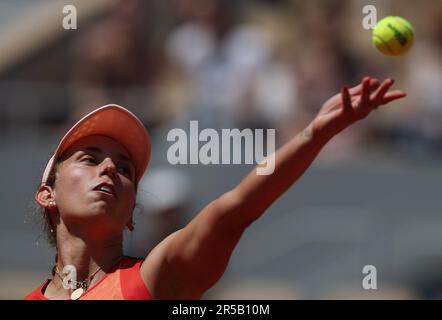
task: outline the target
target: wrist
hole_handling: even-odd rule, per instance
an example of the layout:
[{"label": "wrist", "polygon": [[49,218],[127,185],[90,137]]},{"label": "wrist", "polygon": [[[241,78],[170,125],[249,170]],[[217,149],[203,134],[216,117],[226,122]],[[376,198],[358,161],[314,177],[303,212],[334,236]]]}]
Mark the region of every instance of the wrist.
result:
[{"label": "wrist", "polygon": [[335,134],[334,134],[325,128],[319,126],[314,120],[302,131],[301,135],[306,139],[320,143],[325,145],[327,142],[333,138]]}]

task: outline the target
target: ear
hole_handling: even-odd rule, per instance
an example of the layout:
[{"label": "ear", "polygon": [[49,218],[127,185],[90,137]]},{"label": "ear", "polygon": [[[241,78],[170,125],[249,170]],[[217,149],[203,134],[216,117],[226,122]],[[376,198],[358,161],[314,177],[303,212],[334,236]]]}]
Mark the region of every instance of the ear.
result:
[{"label": "ear", "polygon": [[35,196],[35,199],[39,205],[47,209],[52,209],[56,207],[54,192],[54,190],[49,186],[45,185],[41,185],[38,189]]}]

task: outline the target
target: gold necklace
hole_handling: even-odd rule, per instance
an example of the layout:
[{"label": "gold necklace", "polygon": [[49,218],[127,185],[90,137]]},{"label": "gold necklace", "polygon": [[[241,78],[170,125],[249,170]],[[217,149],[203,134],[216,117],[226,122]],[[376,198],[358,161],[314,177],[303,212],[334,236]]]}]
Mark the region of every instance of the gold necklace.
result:
[{"label": "gold necklace", "polygon": [[[73,285],[75,288],[73,292],[71,294],[71,300],[75,300],[79,299],[88,288],[90,284],[90,283],[94,277],[101,269],[101,267],[99,267],[92,275],[85,279],[84,280],[78,281],[70,279],[67,280],[67,284],[72,288]],[[55,267],[55,272],[61,280],[63,284],[64,282],[65,284],[64,280],[66,276],[63,277],[60,273],[58,269],[58,266]]]},{"label": "gold necklace", "polygon": [[[71,300],[75,300],[79,299],[88,288],[90,284],[90,283],[94,277],[102,268],[100,266],[92,275],[85,279],[81,281],[74,281],[70,279],[67,281],[69,285],[74,284],[76,289],[71,293]],[[63,284],[64,282],[64,278],[66,277],[62,277],[60,273],[59,274],[58,266],[56,265],[53,270],[62,281]],[[124,256],[125,255],[121,255],[113,265],[114,266],[120,262]]]}]

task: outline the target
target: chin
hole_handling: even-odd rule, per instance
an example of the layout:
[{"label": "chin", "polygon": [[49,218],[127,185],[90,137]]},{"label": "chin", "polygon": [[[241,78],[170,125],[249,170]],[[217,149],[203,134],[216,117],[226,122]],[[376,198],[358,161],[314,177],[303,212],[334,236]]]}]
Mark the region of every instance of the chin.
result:
[{"label": "chin", "polygon": [[90,209],[89,209],[87,214],[92,216],[96,216],[107,215],[107,216],[112,215],[112,211],[113,211],[110,205],[104,201],[98,201],[100,202],[96,202],[90,206]]}]

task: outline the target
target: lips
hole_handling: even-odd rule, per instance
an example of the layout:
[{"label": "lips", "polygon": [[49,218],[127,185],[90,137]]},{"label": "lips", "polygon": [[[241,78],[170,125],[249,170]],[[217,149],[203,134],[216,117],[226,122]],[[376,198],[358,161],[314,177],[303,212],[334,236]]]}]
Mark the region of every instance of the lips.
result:
[{"label": "lips", "polygon": [[94,191],[98,191],[101,192],[106,193],[115,197],[117,197],[117,195],[115,189],[113,185],[108,183],[102,183],[93,188]]}]

